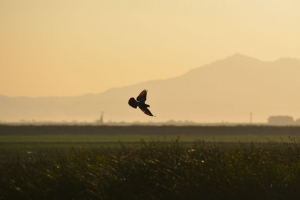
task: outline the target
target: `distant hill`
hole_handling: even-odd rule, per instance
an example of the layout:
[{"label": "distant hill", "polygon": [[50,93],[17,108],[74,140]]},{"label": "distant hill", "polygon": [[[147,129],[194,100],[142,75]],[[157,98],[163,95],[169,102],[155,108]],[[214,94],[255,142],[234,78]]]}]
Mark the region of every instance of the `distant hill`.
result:
[{"label": "distant hill", "polygon": [[[37,98],[0,96],[0,121],[18,121],[22,119],[29,120],[68,120],[89,121],[98,119],[104,110],[104,121],[110,120],[117,121],[164,121],[172,119],[177,120],[192,120],[198,122],[249,122],[249,116],[252,111],[253,122],[267,122],[268,117],[272,115],[287,115],[300,118],[300,59],[283,58],[272,62],[265,62],[239,54],[235,55],[189,71],[181,76],[164,80],[154,80],[119,88],[114,88],[99,94],[91,94],[73,97],[43,97]],[[144,89],[148,90],[148,101],[152,113],[158,117],[154,118],[144,115],[140,110],[135,110],[128,106],[127,101],[132,96],[136,97]]]}]

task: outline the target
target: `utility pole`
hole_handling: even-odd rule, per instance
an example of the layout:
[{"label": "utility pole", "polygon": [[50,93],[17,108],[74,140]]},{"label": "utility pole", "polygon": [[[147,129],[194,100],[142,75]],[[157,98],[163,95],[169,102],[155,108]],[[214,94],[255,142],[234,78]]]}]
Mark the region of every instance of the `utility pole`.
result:
[{"label": "utility pole", "polygon": [[96,121],[100,126],[102,126],[104,122],[103,121],[103,110],[101,113],[100,119]]}]

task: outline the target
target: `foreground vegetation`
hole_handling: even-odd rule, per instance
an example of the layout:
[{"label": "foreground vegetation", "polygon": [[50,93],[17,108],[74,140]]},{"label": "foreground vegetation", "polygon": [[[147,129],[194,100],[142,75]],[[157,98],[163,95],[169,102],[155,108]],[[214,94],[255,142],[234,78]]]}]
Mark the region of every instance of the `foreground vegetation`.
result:
[{"label": "foreground vegetation", "polygon": [[0,199],[207,199],[300,199],[300,145],[294,138],[289,138],[291,142],[269,143],[254,142],[229,144],[225,143],[210,143],[200,140],[190,143],[181,142],[179,138],[170,143],[160,142],[147,142],[142,140],[137,144],[127,145],[127,143],[120,143],[116,146],[92,147],[84,146],[66,147],[62,148],[24,147],[12,154],[10,149],[2,148],[0,152]]}]

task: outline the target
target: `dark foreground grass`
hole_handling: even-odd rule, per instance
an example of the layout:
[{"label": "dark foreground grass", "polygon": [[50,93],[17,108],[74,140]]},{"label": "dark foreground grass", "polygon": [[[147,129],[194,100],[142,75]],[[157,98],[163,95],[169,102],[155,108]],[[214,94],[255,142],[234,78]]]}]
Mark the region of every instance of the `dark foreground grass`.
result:
[{"label": "dark foreground grass", "polygon": [[177,140],[172,143],[152,142],[146,142],[142,141],[138,144],[129,146],[122,144],[117,147],[87,148],[70,148],[56,149],[39,148],[34,151],[19,152],[12,155],[2,149],[0,165],[0,199],[206,199],[271,199],[300,199],[300,147],[298,143],[238,143],[234,145],[206,143],[200,140],[188,145]]}]

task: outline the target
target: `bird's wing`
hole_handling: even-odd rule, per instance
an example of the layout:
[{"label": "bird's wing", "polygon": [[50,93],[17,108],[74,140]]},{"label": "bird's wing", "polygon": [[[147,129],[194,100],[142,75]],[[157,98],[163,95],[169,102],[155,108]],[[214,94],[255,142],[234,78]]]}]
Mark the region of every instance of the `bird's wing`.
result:
[{"label": "bird's wing", "polygon": [[147,91],[148,90],[143,90],[139,95],[137,98],[137,101],[144,102],[146,101]]},{"label": "bird's wing", "polygon": [[144,107],[146,108],[140,108],[146,115],[153,116],[153,115],[148,108]]},{"label": "bird's wing", "polygon": [[131,107],[136,108],[137,108],[137,102],[133,97],[129,99],[128,103]]}]

